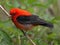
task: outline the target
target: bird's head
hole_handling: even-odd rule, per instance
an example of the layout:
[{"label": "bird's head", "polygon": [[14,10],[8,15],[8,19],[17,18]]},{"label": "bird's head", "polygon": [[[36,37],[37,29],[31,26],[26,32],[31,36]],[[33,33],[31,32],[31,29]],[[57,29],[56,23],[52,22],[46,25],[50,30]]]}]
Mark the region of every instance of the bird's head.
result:
[{"label": "bird's head", "polygon": [[17,8],[12,8],[10,11],[10,15],[12,16],[16,15],[25,16],[31,16],[31,13],[25,10],[24,10]]}]

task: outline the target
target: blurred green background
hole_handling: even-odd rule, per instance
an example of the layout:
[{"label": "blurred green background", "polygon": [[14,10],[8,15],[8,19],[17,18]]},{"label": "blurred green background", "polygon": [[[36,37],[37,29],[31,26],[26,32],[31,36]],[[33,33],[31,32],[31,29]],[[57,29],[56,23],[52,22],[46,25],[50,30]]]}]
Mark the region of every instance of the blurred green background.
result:
[{"label": "blurred green background", "polygon": [[[8,11],[9,14],[9,10],[12,8],[16,7],[27,10],[33,14],[37,15],[41,18],[45,20],[54,24],[54,28],[52,29],[46,28],[48,27],[38,26],[36,27],[30,31],[29,31],[26,33],[31,35],[31,39],[37,44],[35,45],[60,45],[60,0],[0,0],[0,4]],[[16,28],[12,21],[7,17],[9,16],[6,16],[6,15],[2,10],[0,7],[0,45],[32,45],[29,41],[23,34],[20,30]]]}]

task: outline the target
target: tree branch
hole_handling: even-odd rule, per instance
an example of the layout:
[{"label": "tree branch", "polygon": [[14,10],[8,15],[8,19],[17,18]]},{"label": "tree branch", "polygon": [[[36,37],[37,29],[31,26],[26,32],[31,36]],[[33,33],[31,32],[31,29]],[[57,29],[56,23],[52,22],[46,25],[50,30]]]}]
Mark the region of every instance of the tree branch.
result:
[{"label": "tree branch", "polygon": [[6,13],[9,18],[10,16],[10,15],[2,6],[1,4],[0,7],[5,13]]},{"label": "tree branch", "polygon": [[28,39],[32,44],[32,45],[36,45],[34,41],[33,43],[33,40],[27,35],[25,31],[21,30],[23,33]]}]

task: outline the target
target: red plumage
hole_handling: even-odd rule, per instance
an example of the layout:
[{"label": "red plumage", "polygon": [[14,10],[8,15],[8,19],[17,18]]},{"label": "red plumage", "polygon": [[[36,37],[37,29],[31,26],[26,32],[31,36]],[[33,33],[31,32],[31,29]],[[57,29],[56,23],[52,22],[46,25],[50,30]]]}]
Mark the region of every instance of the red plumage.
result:
[{"label": "red plumage", "polygon": [[12,8],[10,11],[10,15],[14,15],[19,16],[17,15],[22,16],[29,16],[33,15],[29,12],[25,10],[17,8]]}]

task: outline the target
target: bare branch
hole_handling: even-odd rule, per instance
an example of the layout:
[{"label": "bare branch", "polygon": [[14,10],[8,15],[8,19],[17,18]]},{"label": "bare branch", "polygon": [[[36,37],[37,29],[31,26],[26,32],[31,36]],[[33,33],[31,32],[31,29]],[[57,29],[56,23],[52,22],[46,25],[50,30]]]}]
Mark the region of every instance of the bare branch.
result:
[{"label": "bare branch", "polygon": [[1,6],[3,5],[0,5],[0,8],[6,13],[8,17],[10,17],[9,13]]},{"label": "bare branch", "polygon": [[21,30],[23,33],[28,39],[32,44],[32,45],[36,45],[34,41],[33,43],[33,40],[27,35],[25,31]]}]

